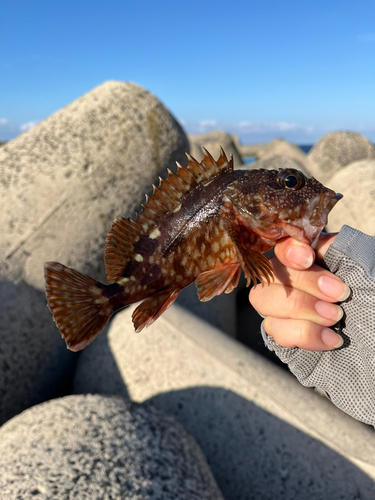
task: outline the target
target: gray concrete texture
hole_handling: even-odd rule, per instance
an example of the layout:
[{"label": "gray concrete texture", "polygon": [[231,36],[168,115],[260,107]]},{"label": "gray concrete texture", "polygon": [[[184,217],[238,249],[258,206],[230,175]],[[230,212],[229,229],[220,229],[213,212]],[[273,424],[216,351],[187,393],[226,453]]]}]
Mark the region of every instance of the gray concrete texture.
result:
[{"label": "gray concrete texture", "polygon": [[305,174],[306,176],[311,177],[311,175],[305,166],[305,163],[290,157],[282,155],[273,155],[266,158],[247,165],[248,170],[256,169],[260,169],[275,170],[291,168],[299,170]]},{"label": "gray concrete texture", "polygon": [[215,159],[220,156],[220,146],[223,148],[228,158],[233,154],[234,168],[240,168],[243,163],[243,160],[231,135],[226,132],[217,130],[205,133],[206,134],[192,134],[188,136],[190,147],[190,154],[199,161],[202,159],[202,146],[208,150]]},{"label": "gray concrete texture", "polygon": [[335,173],[351,163],[368,158],[375,158],[375,146],[366,138],[359,134],[347,131],[336,131],[328,134],[322,137],[313,147],[309,152],[307,156],[315,167],[311,170],[311,174],[321,182],[325,182],[331,179]]},{"label": "gray concrete texture", "polygon": [[336,232],[345,224],[358,229],[368,235],[375,236],[375,159],[368,158],[351,163],[340,170],[336,171],[328,181],[328,185],[337,192],[344,194],[344,197],[331,213],[328,220],[327,229],[330,232]]},{"label": "gray concrete texture", "polygon": [[31,408],[6,423],[0,430],[0,499],[9,500],[91,499],[96,500],[114,499],[155,500],[219,500],[223,499],[202,453],[197,445],[180,424],[149,403],[142,405],[126,403],[120,398],[95,395],[71,396],[53,400]]},{"label": "gray concrete texture", "polygon": [[73,390],[77,393],[96,392],[103,394],[116,394],[137,402],[152,401],[158,408],[175,417],[195,439],[201,448],[226,500],[259,499],[314,499],[371,498],[375,497],[375,443],[373,430],[347,416],[311,389],[304,388],[288,373],[253,352],[181,307],[174,305],[153,325],[138,335],[133,332],[131,322],[132,307],[117,314],[104,335],[82,352],[75,374]]},{"label": "gray concrete texture", "polygon": [[2,274],[9,278],[24,279],[26,283],[41,289],[43,285],[40,265],[47,259],[57,259],[103,277],[104,266],[102,262],[103,242],[113,219],[118,213],[132,215],[159,175],[165,174],[167,168],[175,168],[175,161],[186,164],[185,153],[189,147],[187,139],[179,124],[157,98],[138,85],[120,82],[107,82],[67,106],[9,143],[0,150],[0,225],[4,232],[0,245]]},{"label": "gray concrete texture", "polygon": [[276,155],[279,156],[285,156],[303,164],[305,169],[308,170],[308,165],[310,161],[308,157],[300,147],[281,138],[276,138],[265,144],[261,142],[253,145],[242,144],[238,135],[232,135],[232,138],[236,146],[239,153],[242,157],[253,157],[259,160],[265,160]]},{"label": "gray concrete texture", "polygon": [[0,322],[1,328],[0,367],[0,423],[27,407],[54,395],[61,380],[67,379],[77,357],[66,349],[47,309],[43,278],[43,262],[54,259],[100,280],[105,280],[103,252],[107,233],[116,214],[131,216],[144,199],[144,193],[151,190],[151,183],[157,183],[159,175],[166,176],[166,168],[175,168],[175,161],[185,162],[189,144],[184,132],[173,117],[157,98],[141,87],[132,83],[108,82],[93,90],[1,148],[0,153],[0,226],[2,230],[0,241],[0,295],[1,303]]},{"label": "gray concrete texture", "polygon": [[301,170],[307,173],[310,173],[311,168],[309,168],[310,161],[306,154],[297,146],[283,139],[274,139],[259,149],[258,158],[260,161],[268,159],[275,156],[280,156],[287,157],[298,162],[302,166]]}]

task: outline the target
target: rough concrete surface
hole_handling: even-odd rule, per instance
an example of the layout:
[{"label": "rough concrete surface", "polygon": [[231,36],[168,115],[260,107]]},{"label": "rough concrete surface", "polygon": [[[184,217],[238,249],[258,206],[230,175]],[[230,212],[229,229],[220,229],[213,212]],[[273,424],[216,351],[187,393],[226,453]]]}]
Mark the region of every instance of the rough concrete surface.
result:
[{"label": "rough concrete surface", "polygon": [[[57,258],[85,267],[97,254],[101,257],[105,237],[115,215],[119,213],[130,216],[144,199],[144,194],[166,169],[175,167],[175,160],[186,164],[185,153],[189,147],[187,139],[181,128],[170,113],[155,96],[136,84],[121,82],[107,82],[67,106],[9,143],[0,150],[0,225],[4,231],[0,243],[0,251],[4,258],[0,268],[4,276],[25,279],[28,284],[41,287],[42,283],[38,269],[35,254],[43,258]],[[97,273],[97,264],[92,264],[90,270]]]},{"label": "rough concrete surface", "polygon": [[121,82],[107,82],[56,113],[17,138],[3,146],[0,151],[0,226],[2,230],[0,242],[0,323],[1,335],[0,358],[0,424],[26,407],[51,397],[60,381],[67,379],[76,358],[73,353],[68,353],[47,309],[44,291],[43,262],[55,260],[101,280],[105,280],[103,254],[106,235],[116,214],[131,215],[144,199],[144,194],[176,160],[182,162],[186,160],[185,151],[189,147],[187,139],[179,124],[157,98],[138,85]]},{"label": "rough concrete surface", "polygon": [[259,148],[259,155],[258,160],[265,160],[272,157],[276,155],[286,157],[296,161],[303,166],[301,170],[309,174],[309,165],[310,161],[306,154],[296,145],[289,142],[283,139],[277,138],[271,141],[262,147]]},{"label": "rough concrete surface", "polygon": [[311,163],[311,174],[321,182],[326,182],[339,170],[352,163],[363,159],[375,157],[375,146],[366,138],[359,134],[347,131],[338,131],[327,134],[317,141],[313,147],[309,152],[307,156]]},{"label": "rough concrete surface", "polygon": [[366,159],[354,162],[337,171],[329,180],[329,186],[336,191],[341,193],[345,196],[330,213],[327,228],[328,232],[334,232],[339,231],[344,224],[348,225],[361,231],[368,235],[375,236],[375,159]]},{"label": "rough concrete surface", "polygon": [[200,161],[203,155],[201,147],[204,146],[216,160],[220,154],[220,146],[223,148],[228,158],[233,154],[234,168],[239,168],[243,164],[243,160],[235,144],[231,135],[223,131],[214,131],[203,134],[193,135],[194,134],[188,136],[190,147],[191,155],[199,161]]},{"label": "rough concrete surface", "polygon": [[275,170],[291,168],[299,170],[309,177],[311,176],[304,166],[304,164],[295,159],[291,158],[287,156],[279,155],[274,155],[247,165],[248,170],[256,169],[260,169]]},{"label": "rough concrete surface", "polygon": [[338,499],[359,497],[369,499],[375,496],[375,442],[373,430],[347,416],[311,390],[304,388],[288,373],[270,363],[179,306],[174,305],[153,325],[139,334],[134,333],[131,323],[132,307],[117,314],[108,329],[108,336],[101,336],[81,354],[74,380],[74,392],[115,393],[138,402],[151,400],[160,408],[180,421],[202,448],[225,499]]},{"label": "rough concrete surface", "polygon": [[148,403],[141,405],[126,403],[120,398],[86,395],[61,398],[31,408],[6,423],[0,430],[0,499],[5,500],[91,499],[96,500],[112,499],[167,500],[171,499],[200,500],[223,500],[221,495],[204,458],[197,444],[176,421]]}]

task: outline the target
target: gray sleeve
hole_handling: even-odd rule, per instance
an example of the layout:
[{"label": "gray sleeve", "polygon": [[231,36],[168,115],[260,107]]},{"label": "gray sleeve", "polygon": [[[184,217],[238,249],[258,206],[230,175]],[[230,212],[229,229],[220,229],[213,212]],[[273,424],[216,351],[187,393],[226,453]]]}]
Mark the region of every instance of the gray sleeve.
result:
[{"label": "gray sleeve", "polygon": [[344,318],[333,327],[344,339],[343,346],[332,351],[320,352],[311,352],[296,348],[292,349],[283,348],[265,333],[262,324],[262,333],[267,345],[287,365],[303,386],[317,387],[325,391],[335,405],[356,419],[375,426],[375,239],[344,225],[339,234],[325,255],[324,261],[329,270],[341,278],[351,288],[351,295],[346,301],[340,304],[344,311]]}]

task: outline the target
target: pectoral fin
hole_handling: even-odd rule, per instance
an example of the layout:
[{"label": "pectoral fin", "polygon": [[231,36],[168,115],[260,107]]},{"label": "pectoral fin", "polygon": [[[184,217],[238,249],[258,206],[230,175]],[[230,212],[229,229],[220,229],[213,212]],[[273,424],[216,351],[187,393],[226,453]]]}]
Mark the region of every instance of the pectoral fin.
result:
[{"label": "pectoral fin", "polygon": [[221,294],[229,288],[231,292],[236,285],[237,287],[240,270],[240,266],[237,262],[233,264],[224,265],[209,271],[204,272],[199,275],[195,281],[197,288],[198,299],[204,302],[209,301],[214,297]]},{"label": "pectoral fin", "polygon": [[272,267],[268,260],[264,257],[262,253],[271,247],[263,247],[260,237],[251,227],[245,219],[230,201],[225,201],[223,208],[222,215],[225,227],[235,247],[238,260],[244,272],[249,287],[251,281],[256,285],[257,279],[262,282],[265,278],[269,284],[274,276]]},{"label": "pectoral fin", "polygon": [[228,294],[232,292],[238,285],[241,275],[241,267],[239,264],[236,272],[233,276],[232,280],[231,281],[225,290],[225,293]]}]

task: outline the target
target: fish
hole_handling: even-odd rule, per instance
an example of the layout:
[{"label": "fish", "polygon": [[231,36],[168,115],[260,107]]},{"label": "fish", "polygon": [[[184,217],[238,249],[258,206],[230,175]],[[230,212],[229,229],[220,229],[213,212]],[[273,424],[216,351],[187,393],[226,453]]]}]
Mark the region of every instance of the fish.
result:
[{"label": "fish", "polygon": [[102,331],[113,314],[128,305],[142,301],[133,312],[132,318],[136,333],[151,325],[174,303],[182,289],[195,281],[198,297],[203,303],[223,293],[231,293],[237,286],[243,270],[247,286],[258,281],[270,283],[274,278],[272,266],[263,254],[275,245],[279,239],[290,236],[315,248],[320,234],[327,222],[328,213],[343,196],[324,186],[316,179],[306,177],[301,171],[289,168],[281,170],[234,170],[232,155],[229,160],[221,147],[217,161],[203,147],[203,159],[199,162],[189,155],[187,168],[177,164],[177,172],[168,171],[168,177],[153,188],[153,196],[147,197],[140,214],[135,218],[116,217],[107,237],[104,254],[105,270],[108,284],[104,284],[58,262],[46,262],[44,266],[45,285],[48,308],[69,350],[78,351],[89,345]]}]

